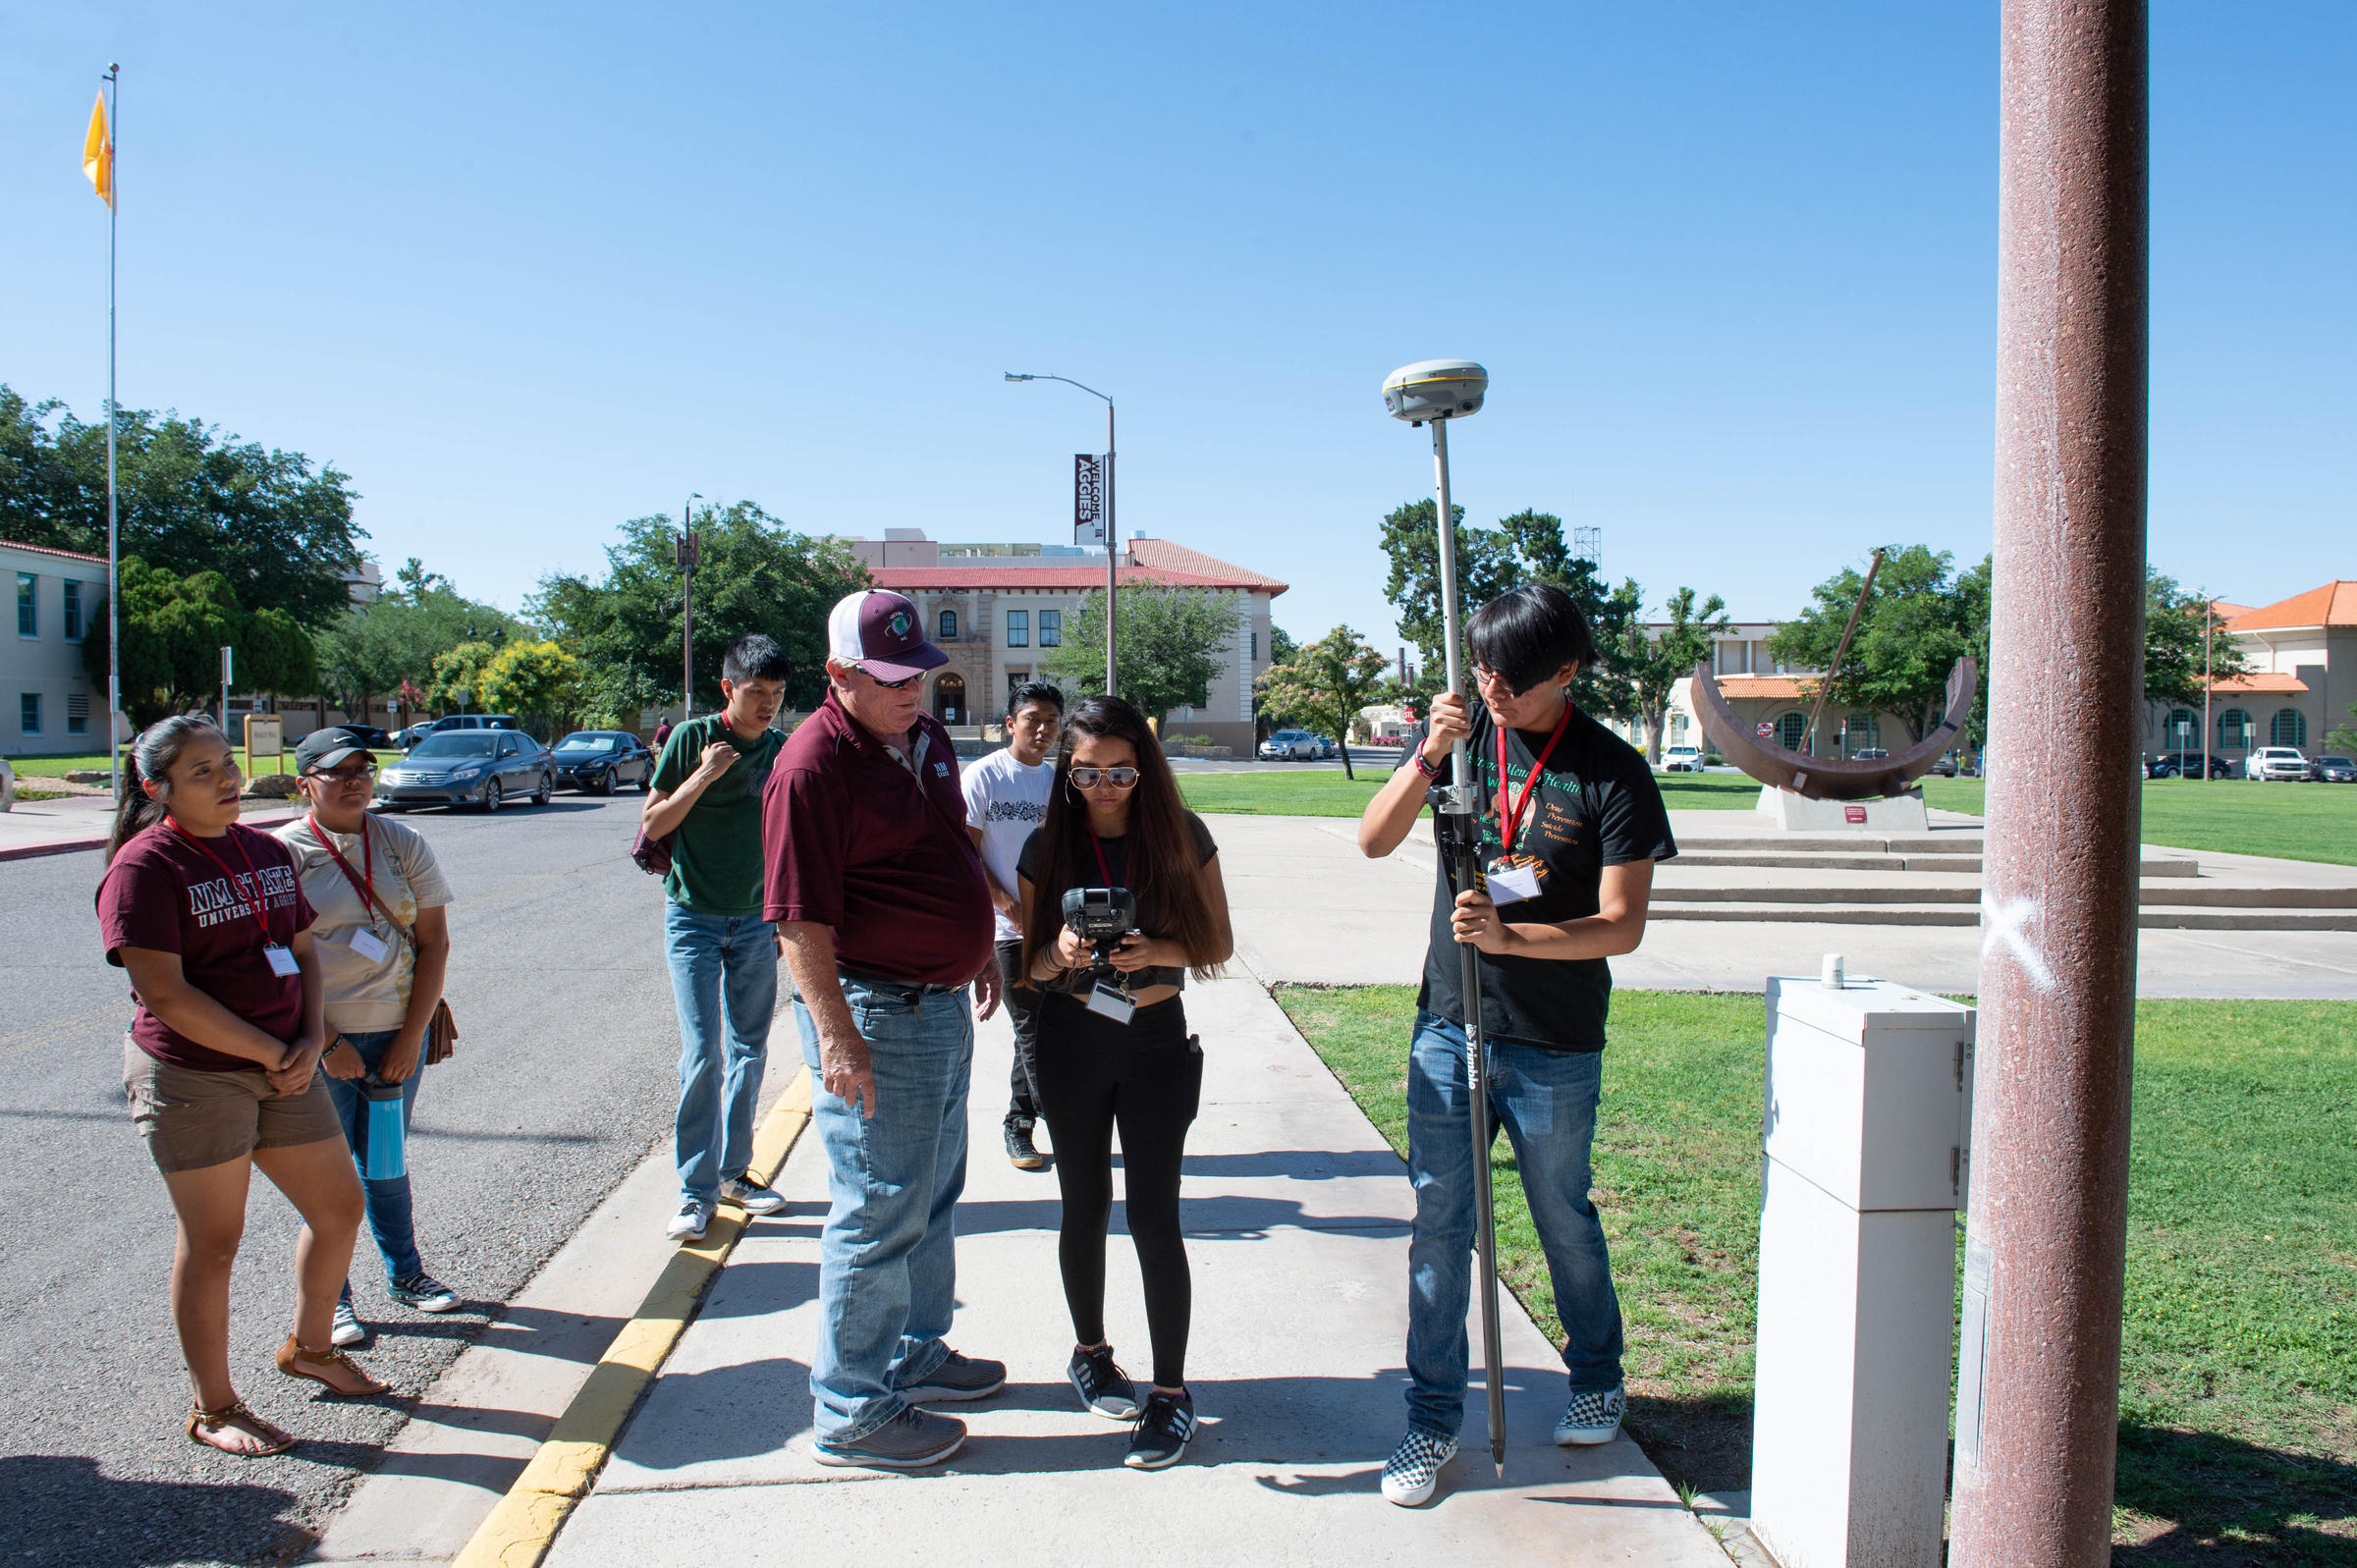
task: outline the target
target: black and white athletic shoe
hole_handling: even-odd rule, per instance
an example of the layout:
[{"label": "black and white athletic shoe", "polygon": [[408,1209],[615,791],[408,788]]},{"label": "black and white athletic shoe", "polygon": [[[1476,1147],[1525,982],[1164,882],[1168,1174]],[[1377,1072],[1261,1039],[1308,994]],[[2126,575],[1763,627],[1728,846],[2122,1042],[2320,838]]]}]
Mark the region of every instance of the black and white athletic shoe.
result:
[{"label": "black and white athletic shoe", "polygon": [[1564,1414],[1554,1430],[1554,1442],[1564,1446],[1604,1444],[1617,1436],[1626,1411],[1624,1385],[1607,1391],[1572,1394]]},{"label": "black and white athletic shoe", "polygon": [[1117,1366],[1109,1344],[1094,1351],[1075,1350],[1068,1367],[1068,1378],[1087,1411],[1118,1420],[1134,1420],[1140,1410],[1133,1381]]},{"label": "black and white athletic shoe", "polygon": [[1412,1507],[1424,1503],[1433,1495],[1440,1472],[1457,1452],[1457,1440],[1411,1427],[1388,1461],[1381,1476],[1381,1490],[1386,1499],[1399,1506]]},{"label": "black and white athletic shoe", "polygon": [[1191,1395],[1184,1393],[1174,1395],[1151,1390],[1124,1456],[1125,1466],[1145,1470],[1167,1468],[1181,1458],[1196,1427]]}]

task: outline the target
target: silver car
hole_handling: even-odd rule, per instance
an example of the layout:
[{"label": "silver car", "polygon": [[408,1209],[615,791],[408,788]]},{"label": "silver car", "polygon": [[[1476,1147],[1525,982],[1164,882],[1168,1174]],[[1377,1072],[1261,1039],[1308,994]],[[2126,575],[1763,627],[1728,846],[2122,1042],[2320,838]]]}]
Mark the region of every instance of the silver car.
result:
[{"label": "silver car", "polygon": [[549,755],[529,734],[507,730],[452,730],[426,736],[406,757],[379,772],[373,802],[379,810],[397,811],[419,805],[470,806],[495,813],[510,798],[525,798],[535,805],[547,803],[554,789],[554,769]]},{"label": "silver car", "polygon": [[1319,748],[1318,737],[1302,730],[1282,730],[1274,732],[1260,743],[1256,753],[1260,760],[1308,761],[1317,759]]}]

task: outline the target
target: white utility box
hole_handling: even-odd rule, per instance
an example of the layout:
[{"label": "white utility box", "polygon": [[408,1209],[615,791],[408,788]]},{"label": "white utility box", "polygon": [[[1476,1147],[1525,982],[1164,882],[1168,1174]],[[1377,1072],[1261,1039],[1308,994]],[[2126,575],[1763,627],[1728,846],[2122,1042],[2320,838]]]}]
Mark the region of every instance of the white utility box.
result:
[{"label": "white utility box", "polygon": [[1974,1009],[1888,982],[1773,978],[1767,984],[1767,1056],[1751,1530],[1784,1568],[1937,1568],[1942,1554],[1956,1244],[1953,1216],[1966,1201]]}]

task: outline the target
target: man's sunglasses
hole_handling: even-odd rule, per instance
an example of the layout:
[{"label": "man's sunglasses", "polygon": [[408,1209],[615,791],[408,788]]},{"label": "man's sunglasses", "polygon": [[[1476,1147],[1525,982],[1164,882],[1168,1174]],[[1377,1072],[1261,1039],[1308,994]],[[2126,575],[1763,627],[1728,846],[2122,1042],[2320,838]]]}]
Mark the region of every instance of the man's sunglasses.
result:
[{"label": "man's sunglasses", "polygon": [[922,679],[922,674],[915,675],[896,680],[886,680],[869,672],[862,666],[859,671],[878,686],[887,689],[896,690],[903,689],[917,681]]},{"label": "man's sunglasses", "polygon": [[1069,769],[1069,778],[1075,786],[1082,789],[1094,789],[1102,782],[1124,790],[1133,787],[1139,780],[1139,770],[1133,767],[1123,766],[1106,769],[1084,766],[1074,766]]},{"label": "man's sunglasses", "polygon": [[377,772],[373,760],[356,764],[347,764],[332,770],[314,770],[307,776],[334,783],[343,784],[366,783]]}]

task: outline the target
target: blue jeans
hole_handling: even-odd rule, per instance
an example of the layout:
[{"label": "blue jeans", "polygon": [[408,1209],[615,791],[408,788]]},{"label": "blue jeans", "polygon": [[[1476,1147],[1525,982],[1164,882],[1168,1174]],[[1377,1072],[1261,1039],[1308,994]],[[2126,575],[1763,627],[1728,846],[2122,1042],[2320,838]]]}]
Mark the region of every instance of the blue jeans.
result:
[{"label": "blue jeans", "polygon": [[751,1161],[755,1108],[763,1078],[769,1030],[776,1008],[778,964],[773,924],[756,916],[725,917],[702,914],[673,901],[666,911],[666,948],[681,1030],[680,1098],[675,1124],[675,1152],[683,1198],[714,1202],[722,1182],[743,1175]]},{"label": "blue jeans", "polygon": [[[366,1219],[387,1271],[388,1280],[395,1282],[424,1271],[413,1234],[411,1177],[405,1175],[379,1180],[363,1179]],[[361,1079],[340,1079],[321,1073],[356,1162],[360,1158],[367,1102],[360,1092]],[[377,1069],[398,1031],[342,1034],[372,1073]],[[412,1125],[413,1106],[424,1071],[421,1048],[418,1065],[403,1083],[404,1127]],[[349,1280],[343,1294],[350,1300]]]},{"label": "blue jeans", "polygon": [[[1562,1353],[1572,1392],[1608,1392],[1621,1383],[1622,1327],[1604,1233],[1589,1196],[1591,1148],[1602,1078],[1602,1054],[1568,1054],[1493,1040],[1488,1090],[1494,1126],[1502,1125],[1511,1144],[1567,1339]],[[1456,1023],[1419,1011],[1408,1072],[1409,1165],[1417,1201],[1409,1263],[1408,1399],[1410,1426],[1453,1438],[1461,1426],[1469,1357],[1467,1314],[1475,1258],[1475,1206],[1464,1030]]]},{"label": "blue jeans", "polygon": [[973,1029],[967,995],[845,978],[840,982],[855,1025],[872,1050],[876,1114],[868,1118],[822,1085],[817,1027],[799,997],[794,1010],[813,1083],[812,1122],[829,1162],[830,1209],[822,1232],[820,1274],[821,1330],[811,1369],[815,1437],[824,1442],[853,1442],[894,1419],[907,1406],[901,1390],[918,1384],[946,1360],[955,1300],[954,1210],[964,1183]]}]

